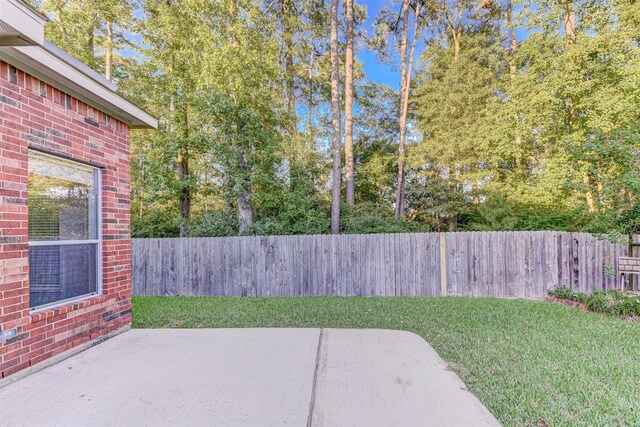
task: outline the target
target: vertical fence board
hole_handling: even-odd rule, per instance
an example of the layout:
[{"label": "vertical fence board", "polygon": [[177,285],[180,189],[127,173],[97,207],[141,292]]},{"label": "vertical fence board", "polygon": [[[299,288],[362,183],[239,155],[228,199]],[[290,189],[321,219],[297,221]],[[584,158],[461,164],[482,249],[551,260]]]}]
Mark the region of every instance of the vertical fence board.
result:
[{"label": "vertical fence board", "polygon": [[[544,298],[549,289],[563,284],[581,292],[609,289],[623,289],[625,284],[617,269],[617,258],[628,254],[627,244],[612,243],[584,233],[550,232],[445,232],[445,253],[440,253],[440,233],[357,235],[327,235],[207,238],[133,239],[131,246],[133,293],[139,295],[295,296],[303,295],[434,296],[441,294],[440,275],[445,274],[448,295]],[[440,272],[440,256],[445,257],[446,271]]]}]

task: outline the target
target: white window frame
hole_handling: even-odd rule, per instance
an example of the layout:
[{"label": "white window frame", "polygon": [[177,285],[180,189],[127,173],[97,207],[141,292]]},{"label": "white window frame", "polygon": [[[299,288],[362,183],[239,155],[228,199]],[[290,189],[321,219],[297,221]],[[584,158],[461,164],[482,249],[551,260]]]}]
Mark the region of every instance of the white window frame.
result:
[{"label": "white window frame", "polygon": [[96,199],[96,228],[96,239],[76,240],[39,241],[39,240],[28,242],[29,247],[46,246],[64,246],[86,244],[94,244],[96,247],[96,291],[86,294],[29,308],[31,313],[48,309],[52,307],[69,304],[84,300],[93,297],[99,296],[103,294],[103,258],[102,254],[103,234],[102,230],[103,226],[102,193],[102,172],[101,168],[61,156],[57,156],[37,150],[32,150],[39,155],[82,165],[93,168],[95,173]]}]

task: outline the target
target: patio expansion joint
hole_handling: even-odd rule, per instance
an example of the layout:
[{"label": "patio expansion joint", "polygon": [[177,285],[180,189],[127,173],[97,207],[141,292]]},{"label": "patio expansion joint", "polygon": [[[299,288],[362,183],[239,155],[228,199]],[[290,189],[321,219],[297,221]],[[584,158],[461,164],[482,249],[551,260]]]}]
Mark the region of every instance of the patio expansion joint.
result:
[{"label": "patio expansion joint", "polygon": [[320,363],[322,348],[323,334],[324,328],[320,328],[319,333],[314,372],[309,408],[307,427],[311,427],[312,425],[314,406],[315,408],[315,398],[318,376],[319,367]]}]

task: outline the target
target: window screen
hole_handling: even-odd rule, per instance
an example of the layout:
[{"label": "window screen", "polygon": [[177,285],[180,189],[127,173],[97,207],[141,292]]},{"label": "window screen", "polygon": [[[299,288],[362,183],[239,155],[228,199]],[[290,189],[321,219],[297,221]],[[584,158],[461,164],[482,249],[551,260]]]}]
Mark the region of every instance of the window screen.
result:
[{"label": "window screen", "polygon": [[99,244],[99,169],[36,152],[29,152],[29,188],[28,199],[29,217],[28,221],[29,229],[30,306],[34,308],[98,293],[99,289]]}]

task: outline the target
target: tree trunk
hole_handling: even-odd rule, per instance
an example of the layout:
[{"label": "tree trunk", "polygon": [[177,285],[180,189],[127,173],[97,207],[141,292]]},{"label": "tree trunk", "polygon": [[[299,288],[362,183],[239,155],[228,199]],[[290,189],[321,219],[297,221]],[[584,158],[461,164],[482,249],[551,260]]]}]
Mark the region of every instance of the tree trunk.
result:
[{"label": "tree trunk", "polygon": [[[575,1],[570,1],[565,5],[564,16],[564,23],[565,35],[569,40],[572,45],[576,40],[576,26],[575,5]],[[583,177],[582,175],[583,183],[586,188],[585,200],[588,207],[588,212],[592,213],[596,211],[595,202],[592,187],[591,179],[587,172],[583,172]],[[566,101],[569,127],[572,125],[577,114],[574,107],[573,101],[569,97]]]},{"label": "tree trunk", "polygon": [[301,156],[299,144],[298,131],[298,117],[296,108],[295,87],[295,74],[293,54],[294,45],[293,40],[293,31],[291,27],[291,21],[295,16],[295,8],[291,8],[291,0],[282,0],[282,7],[283,43],[284,51],[284,65],[285,87],[287,102],[287,111],[288,119],[286,128],[287,132],[286,158],[289,164],[289,182],[291,191],[295,189],[300,178],[301,167],[300,160]]},{"label": "tree trunk", "polygon": [[583,183],[587,190],[585,197],[588,208],[588,213],[594,213],[596,210],[595,202],[593,194],[591,179],[588,173],[584,171],[583,176]]},{"label": "tree trunk", "polygon": [[[189,232],[191,197],[190,177],[189,176],[189,152],[188,147],[181,146],[179,149],[177,161],[178,167],[178,175],[180,186],[180,237],[184,237],[188,236]],[[186,106],[183,111],[183,137],[185,141],[188,137],[188,115]]]},{"label": "tree trunk", "polygon": [[[457,180],[457,176],[454,165],[452,162],[449,164],[448,179],[449,192],[451,195],[451,197],[455,197],[455,194],[457,190],[457,186],[456,182]],[[457,214],[450,212],[448,218],[448,224],[447,229],[451,232],[455,231],[457,227]]]},{"label": "tree trunk", "polygon": [[[251,186],[244,182],[238,198],[238,208],[239,230],[239,234],[245,234],[253,223],[253,207],[250,199],[252,194]],[[239,164],[241,169],[244,173],[245,177],[250,175],[251,169],[246,160],[244,153],[240,152],[239,157]]]},{"label": "tree trunk", "polygon": [[232,203],[230,199],[226,196],[225,195],[224,202],[224,216],[226,221],[229,222],[231,221],[232,207]]},{"label": "tree trunk", "polygon": [[454,62],[457,62],[459,58],[461,51],[461,47],[460,40],[456,31],[454,31],[453,34],[454,54]]},{"label": "tree trunk", "polygon": [[284,3],[283,29],[284,35],[284,51],[285,71],[287,102],[287,110],[289,117],[288,130],[291,138],[294,135],[297,129],[297,115],[295,101],[295,91],[293,53],[293,38],[291,29],[289,23],[289,10],[288,3],[286,0]]},{"label": "tree trunk", "polygon": [[403,120],[404,114],[404,106],[405,94],[407,91],[407,63],[406,65],[407,55],[408,24],[409,14],[409,0],[403,0],[403,7],[402,11],[403,21],[403,26],[400,49],[401,57],[401,81],[400,94],[401,98],[400,107],[400,137],[398,151],[398,170],[397,185],[395,203],[395,214],[396,218],[400,217],[403,213],[404,209],[403,203],[404,197],[404,172],[405,150],[406,124],[406,120]]},{"label": "tree trunk", "polygon": [[105,58],[105,78],[110,81],[112,80],[113,66],[113,23],[109,22],[107,25],[107,36]]},{"label": "tree trunk", "polygon": [[509,51],[510,55],[509,60],[510,78],[512,82],[515,79],[517,70],[516,66],[515,57],[517,49],[517,39],[515,31],[515,27],[512,16],[513,9],[512,0],[507,1],[506,17],[507,25],[509,30],[510,40],[510,47]]},{"label": "tree trunk", "polygon": [[314,89],[314,70],[315,48],[312,47],[309,61],[308,78],[308,90],[307,123],[307,128],[309,140],[310,148],[313,148],[314,144],[313,119],[313,111],[314,105],[313,101]]},{"label": "tree trunk", "polygon": [[339,0],[331,0],[331,100],[332,122],[332,153],[333,157],[332,180],[331,224],[331,232],[337,235],[340,231],[340,204],[341,182],[341,130],[339,88],[339,68],[338,45],[338,16]]},{"label": "tree trunk", "polygon": [[[245,132],[246,122],[240,124],[237,131],[240,142],[237,147],[238,151],[238,165],[241,171],[241,186],[237,199],[239,230],[239,234],[245,234],[253,223],[253,208],[251,199],[252,191],[250,179],[252,168],[245,157],[243,136]],[[235,30],[233,23],[238,14],[238,9],[235,1],[230,1],[227,20],[228,39],[230,44],[235,47],[238,45],[235,35]]]},{"label": "tree trunk", "polygon": [[[569,44],[574,44],[576,40],[575,23],[575,6],[572,0],[565,5],[564,14],[564,21],[565,37],[569,40]],[[566,109],[568,116],[568,126],[570,131],[572,131],[573,122],[575,117],[576,113],[573,103],[573,100],[568,97],[565,100]]]},{"label": "tree trunk", "polygon": [[95,55],[94,38],[93,27],[87,30],[86,37],[87,48],[91,56],[91,57],[92,62]]},{"label": "tree trunk", "polygon": [[347,30],[346,38],[345,73],[345,169],[346,203],[353,206],[355,199],[355,192],[353,140],[353,78],[354,34],[354,0],[346,0],[346,8]]},{"label": "tree trunk", "polygon": [[[442,11],[446,18],[451,37],[450,41],[453,47],[454,51],[453,61],[451,66],[453,67],[459,60],[461,52],[461,41],[463,29],[462,20],[464,11],[462,5],[458,3],[457,19],[451,19],[447,7],[447,3],[442,1]],[[452,202],[454,201],[458,190],[458,174],[454,163],[456,159],[452,157],[448,159],[448,183],[450,198]],[[457,213],[454,213],[454,208],[450,206],[447,218],[448,226],[448,231],[455,231],[457,224]]]},{"label": "tree trunk", "polygon": [[450,232],[452,232],[456,231],[457,225],[457,215],[455,214],[451,215],[450,215],[448,219],[448,223],[447,230]]},{"label": "tree trunk", "polygon": [[[234,197],[231,183],[230,182],[228,173],[224,173],[222,177],[222,185],[224,204],[224,216],[227,223],[231,223],[232,221],[233,203]],[[228,160],[223,161],[223,166],[225,171],[229,171],[231,168],[231,162]],[[225,135],[224,138],[225,142],[228,141],[228,135]]]},{"label": "tree trunk", "polygon": [[[409,101],[409,96],[411,88],[411,84],[412,70],[419,31],[420,2],[417,2],[415,10],[414,31],[411,49],[409,56],[409,63],[406,71],[405,82],[405,89],[402,95],[400,123],[400,132],[398,187],[399,190],[396,196],[396,216],[400,216],[404,214],[405,208],[405,170],[404,172],[405,161],[404,157],[405,155],[406,135]],[[400,156],[403,160],[400,161]]]},{"label": "tree trunk", "polygon": [[[512,17],[513,8],[512,1],[508,0],[507,3],[506,18],[509,31],[510,39],[509,59],[510,79],[513,86],[517,73],[516,56],[518,45],[518,43],[515,31],[515,26]],[[522,137],[520,133],[519,125],[521,121],[521,115],[516,112],[515,144],[516,148],[515,161],[516,168],[519,168],[522,158],[521,148],[522,144]]]},{"label": "tree trunk", "polygon": [[474,206],[478,206],[480,203],[480,199],[478,193],[478,191],[479,185],[477,180],[472,180],[472,181],[471,185],[473,194],[472,197],[472,202]]},{"label": "tree trunk", "polygon": [[575,9],[575,5],[574,1],[569,1],[565,6],[564,23],[565,35],[573,42],[576,38],[576,24]]},{"label": "tree trunk", "polygon": [[191,195],[190,186],[188,182],[189,176],[189,150],[186,148],[180,150],[178,157],[178,175],[181,186],[180,197],[180,215],[181,219],[180,226],[180,237],[186,237],[189,233]]}]

